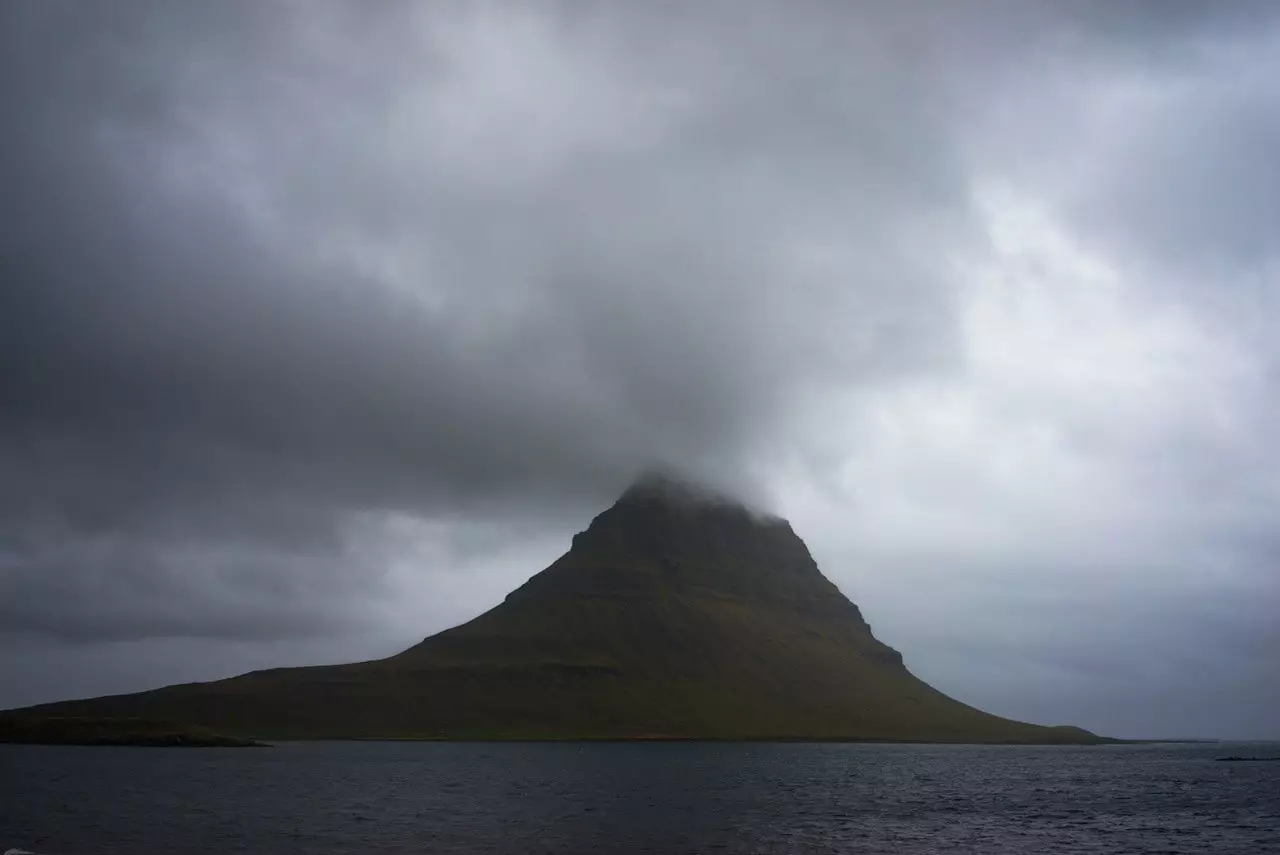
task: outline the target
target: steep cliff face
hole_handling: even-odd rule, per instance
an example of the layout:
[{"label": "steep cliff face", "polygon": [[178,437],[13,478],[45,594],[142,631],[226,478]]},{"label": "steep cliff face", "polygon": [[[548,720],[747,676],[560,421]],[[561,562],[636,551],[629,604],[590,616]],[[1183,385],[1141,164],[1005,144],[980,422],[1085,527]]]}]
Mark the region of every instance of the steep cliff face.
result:
[{"label": "steep cliff face", "polygon": [[391,737],[624,738],[628,737],[874,739],[943,741],[1090,742],[1097,738],[1076,728],[1047,728],[994,717],[946,697],[910,674],[898,653],[875,638],[857,607],[822,575],[804,544],[786,521],[754,512],[726,497],[674,480],[650,476],[636,483],[576,537],[567,553],[478,618],[429,638],[389,659],[355,664],[256,672],[228,680],[172,687],[145,693],[57,704],[31,710],[52,715],[127,715],[176,720],[259,737]]},{"label": "steep cliff face", "polygon": [[631,487],[614,506],[597,516],[588,529],[574,537],[571,552],[509,596],[508,601],[562,595],[574,596],[700,597],[736,600],[762,608],[808,614],[862,618],[857,609],[821,574],[803,542],[783,519],[761,515],[718,495],[698,493],[676,481],[649,479]]}]

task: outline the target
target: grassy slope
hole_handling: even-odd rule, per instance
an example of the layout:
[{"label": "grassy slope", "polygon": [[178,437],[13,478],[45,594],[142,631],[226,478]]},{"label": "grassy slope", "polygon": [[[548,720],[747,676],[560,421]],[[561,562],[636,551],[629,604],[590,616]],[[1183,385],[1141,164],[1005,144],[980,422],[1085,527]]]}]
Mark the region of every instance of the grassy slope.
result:
[{"label": "grassy slope", "polygon": [[801,621],[794,614],[766,612],[723,598],[671,598],[658,602],[579,598],[535,612],[505,605],[388,660],[348,665],[263,671],[228,680],[38,708],[44,714],[135,716],[188,722],[238,734],[266,738],[368,737],[583,738],[651,737],[864,739],[1005,742],[1090,742],[1084,731],[1039,727],[998,718],[959,703],[932,689],[874,647],[880,643],[836,621]]}]

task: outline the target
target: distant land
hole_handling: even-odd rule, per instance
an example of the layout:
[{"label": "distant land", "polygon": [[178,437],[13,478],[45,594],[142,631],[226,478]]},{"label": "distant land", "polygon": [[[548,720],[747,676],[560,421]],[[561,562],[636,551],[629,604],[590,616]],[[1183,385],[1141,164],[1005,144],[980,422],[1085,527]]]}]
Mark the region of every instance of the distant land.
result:
[{"label": "distant land", "polygon": [[167,722],[244,739],[691,739],[1095,744],[1112,741],[1073,726],[1044,726],[1001,718],[956,701],[911,675],[898,652],[875,638],[857,606],[821,573],[805,545],[785,520],[757,513],[730,498],[678,480],[652,475],[640,479],[574,539],[568,552],[489,611],[387,659],[340,665],[270,669],[218,681],[177,685],[139,693],[40,705],[17,711],[27,723],[35,719],[126,719]]},{"label": "distant land", "polygon": [[253,740],[216,733],[203,727],[180,725],[168,722],[122,717],[97,718],[50,716],[31,716],[5,713],[0,715],[0,743],[91,745],[122,745],[168,747],[252,747],[262,745]]}]

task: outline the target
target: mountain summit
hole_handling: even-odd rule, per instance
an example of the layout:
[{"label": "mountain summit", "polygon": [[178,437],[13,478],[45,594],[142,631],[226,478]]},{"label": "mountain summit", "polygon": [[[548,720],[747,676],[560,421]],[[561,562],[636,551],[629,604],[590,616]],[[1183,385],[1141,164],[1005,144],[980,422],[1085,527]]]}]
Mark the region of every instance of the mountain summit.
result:
[{"label": "mountain summit", "polygon": [[1007,742],[1093,742],[1098,738],[1078,728],[1044,727],[999,718],[950,699],[910,674],[897,651],[877,640],[857,607],[825,577],[787,521],[753,511],[727,496],[667,476],[643,476],[574,539],[568,552],[489,611],[387,659],[345,665],[274,669],[220,681],[173,686],[143,693],[45,705],[21,711],[27,715],[135,717],[183,722],[248,737],[603,738],[749,738]]}]

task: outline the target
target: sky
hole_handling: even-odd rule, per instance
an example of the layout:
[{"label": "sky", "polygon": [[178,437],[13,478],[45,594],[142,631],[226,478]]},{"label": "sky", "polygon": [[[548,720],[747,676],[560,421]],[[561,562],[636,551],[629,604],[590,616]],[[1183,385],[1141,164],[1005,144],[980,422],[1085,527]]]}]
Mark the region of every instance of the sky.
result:
[{"label": "sky", "polygon": [[1013,2],[386,3],[11,0],[0,15],[0,708],[228,676],[256,668],[378,658],[482,612],[547,564],[646,466],[677,471],[788,518],[821,565],[915,673],[955,697],[1001,715],[1120,736],[1280,738],[1280,308],[1280,5],[1269,2]]}]

